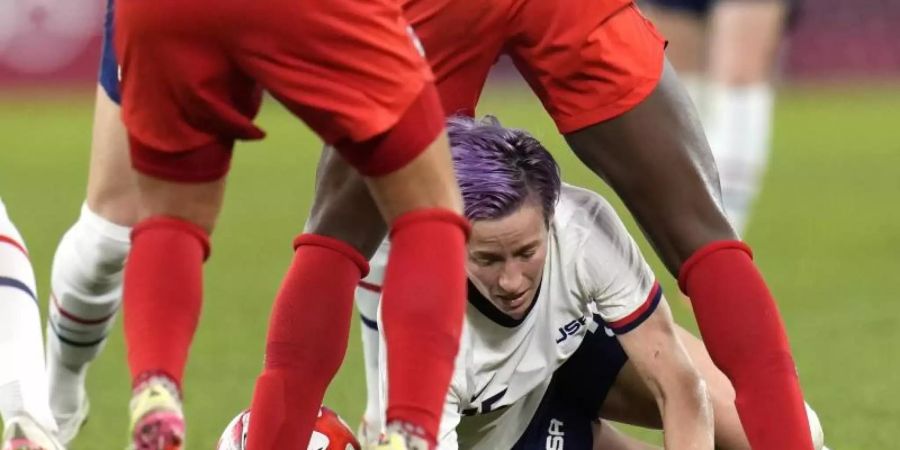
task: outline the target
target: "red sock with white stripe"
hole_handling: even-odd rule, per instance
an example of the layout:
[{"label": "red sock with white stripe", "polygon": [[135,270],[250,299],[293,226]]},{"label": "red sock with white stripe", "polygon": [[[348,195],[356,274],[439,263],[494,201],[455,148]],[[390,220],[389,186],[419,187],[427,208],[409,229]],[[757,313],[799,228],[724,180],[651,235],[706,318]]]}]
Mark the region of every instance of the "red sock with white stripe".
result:
[{"label": "red sock with white stripe", "polygon": [[180,389],[191,343],[199,320],[202,302],[202,267],[209,253],[208,234],[200,227],[184,220],[167,217],[153,217],[137,224],[132,233],[132,250],[126,263],[124,291],[124,327],[128,360],[134,386],[149,374],[163,374],[170,378]]},{"label": "red sock with white stripe", "polygon": [[257,381],[251,406],[253,426],[249,430],[247,448],[252,449],[302,449],[307,447],[325,391],[342,363],[348,342],[354,290],[361,277],[368,273],[368,264],[363,256],[346,243],[320,235],[304,234],[295,240],[295,256],[276,298],[271,317],[267,339],[264,370]]},{"label": "red sock with white stripe", "polygon": [[465,247],[468,224],[464,218],[454,212],[438,209],[423,209],[404,214],[394,222],[391,231],[391,245],[382,296],[382,322],[387,354],[388,388],[387,407],[387,425],[403,424],[404,428],[429,440],[431,445],[435,443],[444,402],[453,371],[458,348],[465,306],[466,276],[464,267]]},{"label": "red sock with white stripe", "polygon": [[753,448],[769,450],[800,450],[813,448],[801,389],[785,331],[776,304],[761,275],[751,259],[752,254],[748,246],[740,241],[718,241],[701,248],[685,262],[680,271],[679,282],[681,289],[690,297],[704,342],[714,362],[731,379],[736,391],[736,404],[743,427]]}]

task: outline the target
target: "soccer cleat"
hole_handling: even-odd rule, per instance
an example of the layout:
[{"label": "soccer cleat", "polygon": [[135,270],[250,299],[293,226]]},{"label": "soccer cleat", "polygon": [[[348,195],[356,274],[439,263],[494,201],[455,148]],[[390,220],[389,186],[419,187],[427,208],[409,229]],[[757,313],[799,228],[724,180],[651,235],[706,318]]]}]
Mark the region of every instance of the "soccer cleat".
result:
[{"label": "soccer cleat", "polygon": [[388,433],[374,448],[377,450],[410,450],[406,444],[406,440],[400,434],[396,433]]},{"label": "soccer cleat", "polygon": [[434,447],[430,445],[427,439],[423,437],[420,429],[410,424],[400,423],[390,423],[381,440],[374,448],[376,450],[434,450]]},{"label": "soccer cleat", "polygon": [[366,420],[364,416],[361,420],[361,422],[357,430],[357,438],[364,450],[371,450],[376,449],[380,441],[384,438],[384,434],[381,430],[380,426],[378,427]]},{"label": "soccer cleat", "polygon": [[153,377],[138,388],[130,403],[131,429],[130,433],[132,443],[128,450],[180,450],[184,449],[185,431],[185,424],[181,404],[177,397],[177,390],[172,383],[165,378],[159,377]]},{"label": "soccer cleat", "polygon": [[62,444],[49,432],[45,430],[28,415],[21,415],[12,418],[8,421],[4,432],[2,450],[65,450]]},{"label": "soccer cleat", "polygon": [[80,405],[73,413],[65,415],[63,414],[57,414],[57,411],[54,411],[54,416],[59,428],[58,437],[61,442],[67,445],[76,437],[80,430],[86,422],[90,411],[90,403],[86,395],[82,395]]}]

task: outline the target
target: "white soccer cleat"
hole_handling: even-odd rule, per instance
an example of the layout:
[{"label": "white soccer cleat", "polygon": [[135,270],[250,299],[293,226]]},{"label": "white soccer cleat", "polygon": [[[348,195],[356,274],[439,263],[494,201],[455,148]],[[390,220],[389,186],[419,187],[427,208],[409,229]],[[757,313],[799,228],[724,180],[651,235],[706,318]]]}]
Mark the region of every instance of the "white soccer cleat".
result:
[{"label": "white soccer cleat", "polygon": [[77,435],[87,420],[90,409],[90,403],[82,386],[80,398],[80,405],[73,413],[65,413],[53,408],[53,414],[59,428],[58,437],[60,441],[66,445],[70,444]]},{"label": "white soccer cleat", "polygon": [[380,441],[385,437],[381,427],[366,420],[364,415],[357,430],[357,438],[364,450],[372,450],[376,449]]},{"label": "white soccer cleat", "polygon": [[29,415],[20,415],[9,420],[4,431],[2,450],[65,450],[65,448],[53,435],[38,424]]},{"label": "white soccer cleat", "polygon": [[814,411],[807,402],[805,406],[814,448],[817,450],[829,450],[824,444],[824,432],[819,419],[815,411]]}]

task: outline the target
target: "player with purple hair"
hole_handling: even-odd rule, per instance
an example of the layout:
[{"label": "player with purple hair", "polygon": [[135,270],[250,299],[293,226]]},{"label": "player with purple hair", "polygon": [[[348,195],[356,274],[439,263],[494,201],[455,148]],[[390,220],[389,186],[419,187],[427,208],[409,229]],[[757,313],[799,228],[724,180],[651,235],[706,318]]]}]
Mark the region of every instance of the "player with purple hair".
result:
[{"label": "player with purple hair", "polygon": [[[722,211],[716,169],[695,110],[663,52],[664,40],[630,0],[574,0],[566,3],[541,0],[486,0],[472,3],[455,0],[401,0],[405,15],[420,40],[432,69],[445,111],[473,114],[491,66],[501,54],[510,55],[578,157],[613,188],[634,215],[671,274],[679,278],[679,286],[691,299],[698,324],[712,357],[735,385],[737,406],[753,447],[777,450],[810,449],[799,381],[776,303],[753,261],[749,247],[740,241]],[[72,440],[89,411],[84,381],[87,368],[100,352],[120,303],[123,261],[128,251],[128,228],[135,223],[137,188],[128,161],[124,129],[118,117],[118,69],[111,47],[112,20],[106,26],[107,43],[101,68],[87,201],[78,220],[61,241],[54,260],[50,331],[48,361],[53,409],[65,441]],[[321,159],[316,197],[306,231],[344,241],[369,258],[386,234],[386,228],[369,225],[380,215],[363,182],[332,150]],[[350,302],[343,294],[332,296],[331,308]],[[336,207],[354,201],[354,208]],[[64,330],[78,329],[78,337]]]},{"label": "player with purple hair", "polygon": [[[657,280],[612,207],[599,194],[561,182],[558,165],[543,145],[526,131],[506,128],[490,116],[485,119],[450,118],[448,129],[455,170],[464,200],[464,214],[472,224],[467,260],[469,287],[465,330],[441,425],[440,450],[471,449],[595,448],[644,449],[648,447],[618,433],[604,419],[665,430],[666,448],[684,448],[688,442],[712,449],[713,420],[716,449],[750,449],[734,403],[735,391],[725,375],[714,365],[701,341],[674,323]],[[371,262],[372,271],[356,294],[363,320],[365,366],[371,389],[381,392],[385,386],[384,368],[379,362],[378,318],[379,288],[389,245],[385,240]],[[378,435],[381,410],[379,396],[369,396],[360,442],[372,444]],[[816,449],[822,448],[823,433],[813,410],[807,409]]]},{"label": "player with purple hair", "polygon": [[[405,16],[418,36],[435,74],[445,112],[473,115],[491,66],[503,54],[511,58],[577,156],[614,189],[641,226],[657,253],[690,301],[704,342],[717,366],[729,377],[736,390],[736,406],[753,447],[769,450],[808,450],[812,448],[798,375],[776,301],[752,258],[752,251],[733,229],[722,209],[718,172],[694,106],[664,54],[665,41],[631,0],[575,0],[563,2],[540,0],[487,0],[473,3],[454,0],[402,0]],[[320,177],[307,230],[350,242],[364,254],[372,254],[386,231],[368,225],[378,212],[371,200],[365,208],[366,187],[331,153],[320,160]],[[355,208],[339,208],[335,198],[354,201]]]},{"label": "player with purple hair", "polygon": [[[480,120],[460,117],[450,119],[448,129],[454,166],[464,201],[464,214],[472,225],[466,261],[469,282],[466,324],[440,427],[439,450],[550,449],[648,449],[647,445],[621,435],[604,419],[664,429],[667,448],[713,448],[750,449],[734,405],[734,390],[723,373],[716,368],[700,341],[673,323],[669,308],[656,279],[612,207],[597,193],[561,183],[559,168],[545,147],[526,131],[506,128],[490,117]],[[383,362],[379,362],[378,313],[379,291],[389,246],[386,240],[371,261],[372,271],[357,293],[363,316],[367,380],[375,380],[370,391],[390,391]],[[379,396],[370,396],[360,440],[367,449],[378,441],[382,411]],[[822,436],[818,423],[812,421],[813,435]]]}]

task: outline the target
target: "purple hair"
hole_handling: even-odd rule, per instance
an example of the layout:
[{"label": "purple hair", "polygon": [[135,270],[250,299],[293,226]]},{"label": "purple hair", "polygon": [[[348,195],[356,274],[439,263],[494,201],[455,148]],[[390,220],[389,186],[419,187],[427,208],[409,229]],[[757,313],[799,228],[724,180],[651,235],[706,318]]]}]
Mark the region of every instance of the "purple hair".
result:
[{"label": "purple hair", "polygon": [[456,174],[464,201],[465,216],[471,220],[482,220],[499,219],[515,211],[529,196],[534,195],[540,200],[545,219],[549,220],[553,213],[559,196],[561,185],[558,165],[541,143],[524,130],[506,128],[493,116],[477,119],[457,116],[448,119],[447,128]]}]

